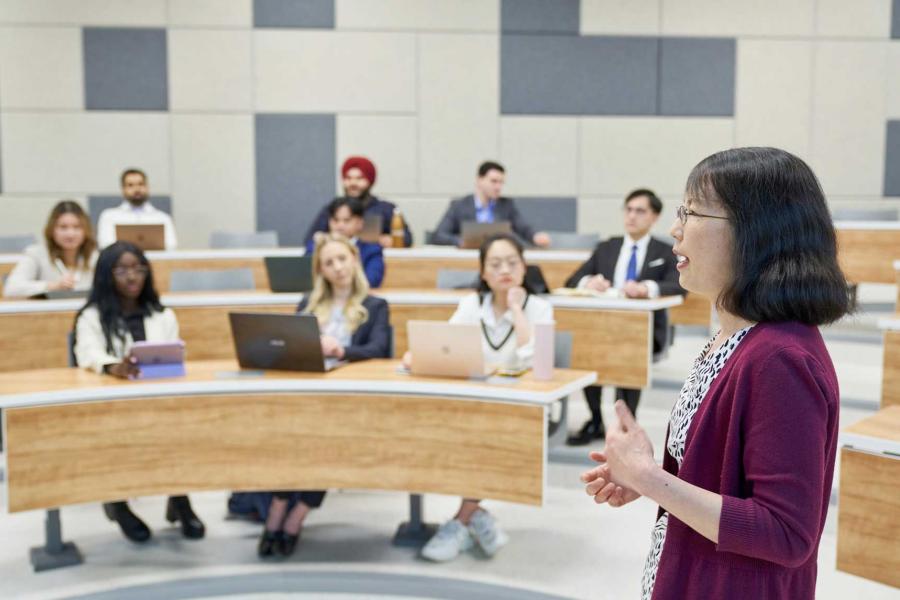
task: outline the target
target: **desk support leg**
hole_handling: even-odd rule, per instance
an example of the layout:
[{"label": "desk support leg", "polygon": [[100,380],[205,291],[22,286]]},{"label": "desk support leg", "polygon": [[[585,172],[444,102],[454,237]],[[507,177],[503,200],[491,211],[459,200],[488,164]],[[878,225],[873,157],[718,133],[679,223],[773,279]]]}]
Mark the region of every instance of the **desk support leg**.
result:
[{"label": "desk support leg", "polygon": [[393,539],[393,545],[401,547],[405,547],[420,548],[433,536],[437,529],[437,525],[423,522],[423,498],[421,494],[410,494],[409,500],[410,504],[410,514],[409,521],[401,523],[398,528]]},{"label": "desk support leg", "polygon": [[45,546],[32,547],[30,551],[30,558],[34,571],[37,572],[80,564],[84,561],[75,543],[62,541],[61,524],[59,509],[51,509],[47,511],[45,525]]}]

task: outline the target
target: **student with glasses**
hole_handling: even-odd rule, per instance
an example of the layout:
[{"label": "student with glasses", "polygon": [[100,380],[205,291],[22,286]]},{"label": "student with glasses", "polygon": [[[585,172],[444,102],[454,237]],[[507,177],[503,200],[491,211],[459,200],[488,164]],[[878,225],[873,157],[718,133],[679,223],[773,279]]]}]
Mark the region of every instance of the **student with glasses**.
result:
[{"label": "student with glasses", "polygon": [[[78,312],[75,322],[75,355],[78,366],[118,378],[130,378],[139,374],[139,368],[130,355],[130,349],[136,341],[173,342],[180,339],[178,322],[173,311],[162,305],[154,286],[152,270],[146,257],[138,247],[128,242],[115,242],[100,253],[94,274],[92,290],[85,306]],[[152,536],[149,527],[131,511],[125,500],[103,504],[106,515],[118,523],[125,537],[134,542],[146,542]],[[183,537],[194,539],[202,538],[205,533],[204,525],[193,511],[187,496],[171,496],[167,501],[166,518],[172,523],[180,521]]]},{"label": "student with glasses", "polygon": [[[525,280],[526,267],[522,246],[515,236],[503,233],[488,237],[480,248],[480,281],[478,291],[463,298],[451,318],[450,323],[480,324],[482,329],[482,348],[488,366],[516,370],[529,367],[534,353],[533,329],[534,323],[553,321],[553,309],[548,301],[532,294]],[[452,560],[461,552],[477,546],[488,556],[492,556],[509,541],[507,534],[501,530],[493,516],[481,507],[478,499],[463,499],[459,510],[453,518],[444,523],[422,550],[422,557],[439,562]],[[403,360],[409,366],[413,358],[408,351]]]}]

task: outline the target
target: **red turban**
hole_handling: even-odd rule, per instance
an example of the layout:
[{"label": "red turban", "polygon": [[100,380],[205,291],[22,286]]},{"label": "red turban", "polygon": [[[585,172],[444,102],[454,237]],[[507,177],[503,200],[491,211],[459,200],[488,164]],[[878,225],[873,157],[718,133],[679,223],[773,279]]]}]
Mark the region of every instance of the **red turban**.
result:
[{"label": "red turban", "polygon": [[341,170],[342,177],[346,177],[347,173],[350,169],[356,168],[359,169],[369,182],[370,185],[374,185],[376,178],[376,170],[375,166],[368,158],[361,156],[351,156],[344,161]]}]

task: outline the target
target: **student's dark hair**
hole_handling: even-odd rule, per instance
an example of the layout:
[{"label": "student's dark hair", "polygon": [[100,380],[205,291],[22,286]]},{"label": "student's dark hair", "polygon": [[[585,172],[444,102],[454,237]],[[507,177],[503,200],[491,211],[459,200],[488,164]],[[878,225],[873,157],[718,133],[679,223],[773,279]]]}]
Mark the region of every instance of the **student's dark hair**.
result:
[{"label": "student's dark hair", "polygon": [[[479,248],[479,263],[480,267],[479,271],[478,292],[480,299],[483,301],[486,294],[491,291],[487,283],[481,275],[484,271],[487,254],[490,248],[495,242],[502,241],[508,241],[515,249],[524,266],[525,265],[524,248],[521,242],[513,234],[507,233],[497,233],[487,237]],[[529,295],[535,293],[524,277],[523,279],[522,286]]]},{"label": "student's dark hair", "polygon": [[837,261],[835,229],[819,181],[805,161],[783,150],[765,147],[747,147],[718,152],[702,160],[689,175],[686,193],[687,199],[724,207],[728,217],[734,240],[732,272],[733,279],[720,294],[717,304],[727,311],[750,321],[763,322],[799,321],[806,324],[819,325],[835,321],[854,309],[847,283]]},{"label": "student's dark hair", "polygon": [[493,161],[485,161],[479,165],[477,173],[479,177],[484,177],[488,172],[492,170],[496,170],[502,173],[505,173],[505,169],[502,165],[497,162]]},{"label": "student's dark hair", "polygon": [[652,190],[644,188],[640,188],[632,191],[626,197],[623,206],[626,206],[632,199],[643,196],[647,197],[648,199],[651,210],[657,215],[661,213],[663,209],[663,204],[660,198]]},{"label": "student's dark hair", "polygon": [[141,175],[145,183],[147,182],[147,177],[145,172],[140,169],[134,167],[130,167],[123,171],[120,177],[120,185],[124,187],[126,176],[133,174],[137,174]]},{"label": "student's dark hair", "polygon": [[350,211],[352,216],[363,218],[364,214],[364,208],[362,202],[358,199],[350,197],[342,196],[333,199],[329,204],[327,210],[330,218],[334,218],[336,215],[339,209],[346,206]]},{"label": "student's dark hair", "polygon": [[95,269],[92,289],[85,305],[79,310],[75,320],[89,307],[94,306],[99,311],[101,327],[106,340],[108,353],[113,351],[112,341],[114,336],[124,341],[127,329],[122,313],[120,300],[116,289],[113,269],[123,254],[130,253],[136,256],[140,264],[146,266],[148,270],[143,289],[137,301],[142,312],[148,315],[152,312],[161,312],[163,308],[154,285],[151,265],[140,248],[130,242],[118,241],[103,250],[99,255]]}]

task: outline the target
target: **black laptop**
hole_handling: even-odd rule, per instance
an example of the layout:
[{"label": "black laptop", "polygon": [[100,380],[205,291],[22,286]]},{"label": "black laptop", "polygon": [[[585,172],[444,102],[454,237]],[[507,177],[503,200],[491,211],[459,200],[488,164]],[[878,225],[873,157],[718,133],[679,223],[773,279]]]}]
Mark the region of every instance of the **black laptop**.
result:
[{"label": "black laptop", "polygon": [[240,367],[246,369],[266,369],[313,372],[325,372],[343,363],[334,359],[325,359],[322,354],[318,322],[315,316],[293,314],[237,313],[231,312],[229,316],[231,328],[237,356]]},{"label": "black laptop", "polygon": [[312,256],[265,256],[264,261],[271,291],[277,293],[311,292],[313,286],[312,267]]}]

